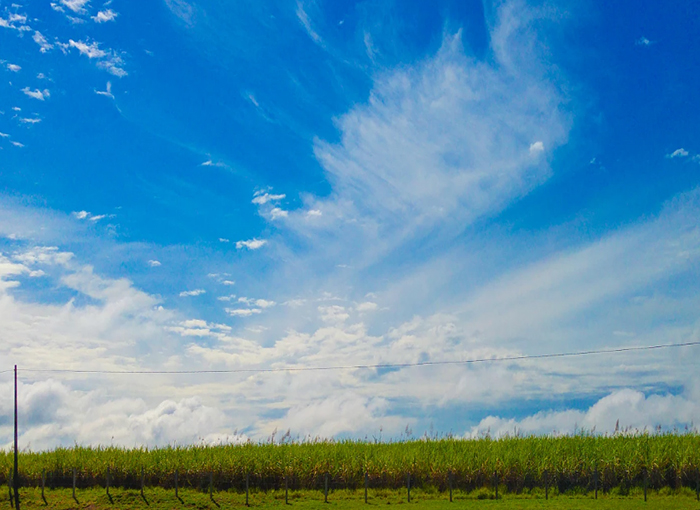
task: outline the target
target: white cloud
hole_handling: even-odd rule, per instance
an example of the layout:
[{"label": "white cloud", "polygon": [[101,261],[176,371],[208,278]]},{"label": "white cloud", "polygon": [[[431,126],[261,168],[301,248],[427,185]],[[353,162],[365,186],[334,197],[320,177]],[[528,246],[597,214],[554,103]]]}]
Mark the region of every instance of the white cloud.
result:
[{"label": "white cloud", "polygon": [[31,270],[24,264],[18,264],[8,259],[0,253],[0,292],[4,292],[9,288],[17,286],[17,282],[10,279],[29,272]]},{"label": "white cloud", "polygon": [[229,286],[235,285],[236,282],[232,280],[224,280],[220,282],[222,283],[221,284]]},{"label": "white cloud", "polygon": [[282,209],[277,207],[275,207],[270,210],[270,216],[273,221],[280,218],[284,218],[288,217],[288,211]]},{"label": "white cloud", "polygon": [[196,290],[187,291],[183,291],[179,293],[180,298],[181,297],[187,297],[198,296],[206,293],[206,291],[202,289],[194,289]]},{"label": "white cloud", "polygon": [[[667,205],[657,219],[617,232],[572,252],[564,252],[503,276],[480,291],[474,293],[461,310],[470,319],[471,327],[481,335],[489,335],[494,342],[518,335],[524,339],[529,332],[547,331],[559,321],[588,309],[598,303],[645,287],[686,270],[690,261],[700,256],[700,233],[690,227],[700,208],[700,189],[678,197]],[[516,324],[517,331],[510,326]]]},{"label": "white cloud", "polygon": [[273,221],[282,218],[288,218],[289,212],[277,206],[272,206],[262,207],[268,204],[282,200],[287,196],[284,194],[271,194],[262,190],[260,190],[255,192],[252,203],[261,206],[261,210],[266,215]]},{"label": "white cloud", "polygon": [[24,117],[18,119],[20,123],[27,124],[36,124],[41,122],[41,119],[37,118],[24,118]]},{"label": "white cloud", "polygon": [[54,303],[24,302],[0,290],[0,321],[3,325],[0,359],[15,359],[20,366],[62,366],[68,368],[74,366],[113,367],[132,365],[134,360],[127,351],[132,342],[138,342],[164,334],[158,322],[170,319],[170,313],[155,309],[156,299],[136,289],[126,280],[111,280],[98,277],[89,266],[80,266],[75,263],[71,254],[56,248],[39,246],[14,254],[12,258],[26,267],[49,267],[60,275],[53,281],[63,294],[68,289],[71,295],[79,294],[90,298],[89,303],[78,305],[72,300],[61,297]]},{"label": "white cloud", "polygon": [[377,53],[378,53],[374,45],[372,37],[369,32],[365,32],[363,39],[367,55],[370,60],[374,63]]},{"label": "white cloud", "polygon": [[544,150],[544,145],[542,141],[539,141],[532,143],[529,148],[529,150],[530,154],[535,155],[541,154]]},{"label": "white cloud", "polygon": [[264,192],[259,191],[254,194],[252,204],[263,205],[269,202],[282,200],[282,199],[286,198],[286,194],[271,194]]},{"label": "white cloud", "polygon": [[372,302],[364,302],[359,304],[354,308],[359,312],[367,312],[374,311],[378,309],[378,305],[376,303]]},{"label": "white cloud", "polygon": [[54,246],[38,246],[14,255],[13,259],[27,265],[37,265],[35,264],[51,265],[68,266],[74,257],[73,253],[59,250],[59,248]]},{"label": "white cloud", "polygon": [[193,26],[196,18],[196,13],[197,11],[195,7],[184,0],[165,0],[166,4],[173,14],[176,16],[189,27]]},{"label": "white cloud", "polygon": [[8,63],[6,67],[7,67],[7,69],[13,72],[18,72],[21,70],[21,66],[14,64]]},{"label": "white cloud", "polygon": [[322,211],[321,211],[317,209],[311,209],[313,210],[309,210],[306,212],[306,216],[310,218],[311,217],[318,217],[322,216]]},{"label": "white cloud", "polygon": [[50,92],[46,89],[42,91],[37,89],[32,91],[29,87],[26,87],[21,90],[27,96],[43,101],[50,96]]},{"label": "white cloud", "polygon": [[[126,280],[112,280],[99,277],[87,266],[81,266],[59,249],[39,246],[13,254],[12,261],[0,255],[0,321],[3,325],[0,335],[0,359],[14,361],[22,367],[86,367],[111,370],[124,370],[142,363],[146,366],[179,368],[186,345],[177,338],[197,339],[196,331],[209,331],[214,335],[227,335],[230,326],[189,320],[175,322],[183,330],[175,337],[166,328],[173,323],[173,314],[159,307],[157,299],[136,289]],[[189,389],[172,380],[174,391],[163,392],[163,384],[172,385],[157,376],[111,379],[106,394],[103,380],[93,379],[76,384],[70,379],[60,383],[27,373],[22,379],[19,392],[22,410],[21,448],[48,449],[59,445],[88,444],[143,445],[191,444],[197,442],[237,441],[229,418],[219,408],[203,404],[195,398]],[[61,273],[52,281],[60,290],[54,303],[23,301],[11,292],[20,282],[12,281],[21,276],[39,277],[45,267],[52,267],[51,273]],[[12,405],[9,391],[0,392],[0,417],[7,415]],[[166,353],[137,353],[142,345],[168,345]],[[0,445],[5,446],[10,443],[11,433],[0,418]],[[90,297],[79,304],[73,299],[73,295]],[[63,298],[66,290],[71,291],[68,298]],[[0,382],[10,390],[9,382]],[[135,392],[140,398],[131,398]]]},{"label": "white cloud", "polygon": [[689,153],[688,151],[682,148],[680,148],[665,156],[668,158],[686,157],[690,154]]},{"label": "white cloud", "polygon": [[314,42],[320,45],[323,45],[323,41],[320,35],[316,32],[308,15],[304,8],[304,6],[301,1],[297,1],[296,15],[306,32],[311,38]]},{"label": "white cloud", "polygon": [[110,9],[106,9],[106,10],[97,12],[97,15],[91,18],[97,23],[102,23],[110,21],[115,20],[118,14]]},{"label": "white cloud", "polygon": [[225,310],[229,315],[237,317],[248,317],[252,315],[261,313],[261,309],[238,309],[226,308]]},{"label": "white cloud", "polygon": [[333,324],[343,323],[345,321],[350,317],[345,308],[345,307],[338,305],[332,305],[330,306],[319,306],[318,310],[320,313],[320,317],[322,321]]},{"label": "white cloud", "polygon": [[298,404],[294,406],[280,419],[269,424],[280,429],[304,430],[314,437],[326,438],[345,433],[357,433],[363,431],[394,430],[414,420],[407,420],[396,417],[387,417],[389,402],[382,397],[368,396],[349,391],[345,391],[328,398]]},{"label": "white cloud", "polygon": [[25,145],[19,142],[15,141],[13,141],[9,142],[14,146],[20,148],[21,148],[25,147]]},{"label": "white cloud", "polygon": [[124,63],[123,58],[110,49],[106,51],[99,48],[99,43],[95,41],[91,43],[70,39],[67,47],[74,48],[78,50],[80,54],[87,56],[90,59],[95,59],[97,67],[104,70],[117,77],[125,77],[128,73],[123,69]]},{"label": "white cloud", "polygon": [[156,260],[148,260],[148,262],[147,262],[150,267],[159,267],[162,265],[160,261]]},{"label": "white cloud", "polygon": [[[228,443],[235,444],[245,442],[248,438],[228,428],[226,415],[220,410],[203,404],[199,397],[190,397],[177,400],[165,400],[149,405],[144,399],[129,397],[106,402],[100,391],[72,389],[62,382],[49,379],[28,384],[21,381],[19,386],[20,404],[24,410],[23,415],[26,425],[19,438],[22,444],[31,446],[34,451],[53,448],[58,444],[68,445],[75,444],[110,445],[131,447],[135,444],[162,447],[174,444],[211,444]],[[12,401],[3,397],[0,401],[0,412],[8,415],[11,411]],[[9,392],[10,382],[2,384]]]},{"label": "white cloud", "polygon": [[531,153],[546,148],[549,152],[566,142],[571,122],[562,94],[550,74],[539,67],[526,24],[534,15],[505,9],[501,21],[494,29],[493,40],[496,62],[492,65],[465,56],[460,34],[446,36],[437,54],[420,62],[376,75],[368,102],[356,105],[336,121],[341,134],[338,144],[316,140],[314,151],[334,189],[326,198],[305,197],[305,209],[323,211],[323,221],[307,222],[308,212],[292,216],[289,226],[311,239],[319,256],[338,259],[341,255],[354,258],[353,267],[363,268],[380,261],[406,244],[427,237],[447,243],[479,218],[495,214],[548,179],[552,172],[545,158],[533,158]]},{"label": "white cloud", "polygon": [[236,241],[236,248],[239,249],[246,248],[252,250],[256,250],[267,244],[267,240],[254,238],[254,239],[243,241]]},{"label": "white cloud", "polygon": [[634,42],[637,46],[641,46],[648,47],[654,44],[654,41],[652,41],[647,38],[642,36]]},{"label": "white cloud", "polygon": [[105,70],[111,74],[120,78],[129,75],[123,68],[124,63],[122,58],[113,54],[109,59],[97,62],[97,67]]},{"label": "white cloud", "polygon": [[244,96],[244,97],[248,99],[256,108],[260,108],[260,104],[259,103],[256,99],[254,95],[251,93],[249,93]]},{"label": "white cloud", "polygon": [[0,138],[6,138],[10,137],[10,135],[5,133],[0,132]]},{"label": "white cloud", "polygon": [[205,321],[196,319],[189,319],[191,320],[181,321],[178,326],[167,327],[167,329],[184,337],[215,337],[226,339],[225,335],[233,329],[229,326],[222,324],[209,323]]},{"label": "white cloud", "polygon": [[44,53],[52,49],[54,46],[48,42],[46,38],[38,31],[34,32],[33,39],[40,47],[40,52]]},{"label": "white cloud", "polygon": [[104,91],[98,90],[95,89],[95,93],[99,95],[101,95],[114,99],[114,95],[112,94],[111,87],[111,83],[109,80],[106,84],[106,88]]},{"label": "white cloud", "polygon": [[23,14],[15,13],[8,13],[8,17],[4,18],[0,17],[0,27],[6,28],[23,32],[31,30],[29,26],[26,25],[27,20],[27,16]]},{"label": "white cloud", "polygon": [[633,389],[617,390],[602,398],[586,410],[569,409],[562,411],[542,411],[522,419],[505,419],[493,416],[486,417],[476,426],[472,428],[468,436],[477,438],[488,432],[495,437],[511,434],[517,431],[523,434],[571,434],[583,430],[594,430],[599,433],[614,433],[619,426],[619,430],[635,431],[639,432],[652,430],[657,426],[667,429],[697,423],[700,418],[700,405],[686,396],[665,394],[661,395],[648,395]]},{"label": "white cloud", "polygon": [[60,3],[72,11],[76,13],[81,13],[85,12],[84,6],[89,3],[89,0],[60,0]]},{"label": "white cloud", "polygon": [[201,164],[200,166],[214,167],[229,168],[229,165],[223,162],[218,161],[214,161],[210,159],[202,163]]},{"label": "white cloud", "polygon": [[[687,228],[697,215],[686,199],[651,225],[653,232],[638,229],[623,232],[617,241],[592,250],[584,246],[562,266],[557,258],[506,276],[471,296],[459,317],[437,316],[406,321],[376,337],[369,334],[365,325],[351,320],[349,310],[373,307],[341,302],[317,308],[319,319],[326,323],[308,332],[289,330],[280,339],[276,333],[257,332],[260,342],[233,335],[228,327],[195,319],[171,320],[159,318],[156,299],[133,288],[129,281],[101,279],[85,268],[60,280],[66,285],[99,301],[99,305],[30,305],[16,301],[6,294],[0,301],[1,340],[0,356],[9,356],[9,349],[26,349],[41,359],[21,360],[25,363],[71,363],[133,366],[144,361],[136,346],[149,345],[158,339],[165,350],[172,346],[176,360],[165,358],[150,360],[157,367],[176,362],[188,367],[317,366],[334,363],[359,364],[492,357],[518,353],[517,349],[497,347],[504,338],[529,345],[534,336],[547,352],[546,339],[540,330],[534,330],[530,315],[541,313],[534,321],[547,324],[575,310],[590,311],[590,302],[601,301],[606,305],[611,293],[601,285],[617,267],[605,269],[604,261],[620,260],[630,274],[623,288],[635,288],[636,280],[649,281],[640,270],[669,271],[668,264],[679,264],[678,255],[687,252],[700,256],[699,242]],[[213,402],[227,402],[232,390],[243,396],[231,406],[248,411],[251,434],[257,438],[281,424],[303,434],[357,433],[382,424],[388,432],[415,420],[415,415],[403,417],[390,410],[395,403],[399,405],[408,397],[420,406],[446,406],[455,399],[469,398],[471,405],[502,403],[525,394],[587,395],[593,389],[637,379],[637,372],[623,374],[637,365],[627,357],[588,361],[501,365],[394,371],[384,375],[350,371],[324,374],[245,376],[221,385],[213,381],[206,391]],[[133,395],[137,383],[152,410],[165,398],[176,401],[200,391],[200,387],[179,384],[171,379],[156,383],[131,378],[121,386],[110,386],[110,395]],[[246,307],[225,310],[233,317],[254,319],[270,301],[245,298]],[[89,425],[82,421],[71,431],[54,437],[55,443],[72,444],[76,437],[88,438]],[[647,373],[661,374],[659,366],[671,367],[674,378],[685,372],[672,358],[655,366],[639,366]],[[285,413],[278,419],[261,418],[255,407],[270,402]],[[28,264],[12,259],[9,275],[27,275]],[[647,242],[666,231],[669,242],[662,248]],[[653,254],[652,258],[629,264],[639,254],[641,245]],[[161,340],[168,333],[178,334],[187,345]],[[561,342],[559,330],[545,328]],[[570,299],[584,293],[583,305]],[[497,325],[498,314],[511,331]],[[323,410],[329,406],[335,411],[330,419]],[[571,335],[577,334],[567,322],[563,327]],[[502,315],[502,311],[521,308],[518,313]],[[38,256],[23,254],[24,260],[39,260]],[[564,300],[564,311],[551,305]],[[596,374],[598,385],[591,384],[591,373]],[[268,306],[268,314],[283,312]],[[230,417],[222,425],[233,429]],[[609,331],[626,330],[624,324]],[[325,294],[323,300],[338,299]],[[610,251],[610,246],[627,248]],[[621,314],[619,306],[611,314]],[[59,250],[50,249],[49,257]]]},{"label": "white cloud", "polygon": [[77,49],[81,54],[86,56],[91,59],[96,58],[98,59],[107,56],[107,52],[99,48],[99,43],[95,41],[89,44],[87,42],[79,41],[75,41],[71,39],[69,41],[69,46]]},{"label": "white cloud", "polygon": [[72,216],[80,220],[87,220],[93,222],[97,222],[105,218],[109,217],[113,217],[114,215],[101,214],[99,215],[94,215],[87,211],[76,211],[72,212]]},{"label": "white cloud", "polygon": [[188,328],[207,328],[210,326],[209,325],[206,321],[197,319],[192,319],[181,322],[181,326]]}]

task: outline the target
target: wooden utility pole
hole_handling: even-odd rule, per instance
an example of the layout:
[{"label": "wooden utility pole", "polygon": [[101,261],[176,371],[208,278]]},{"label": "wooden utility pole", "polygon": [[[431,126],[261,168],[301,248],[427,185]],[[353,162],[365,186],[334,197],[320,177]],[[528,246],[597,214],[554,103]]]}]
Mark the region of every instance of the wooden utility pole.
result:
[{"label": "wooden utility pole", "polygon": [[19,487],[18,457],[18,409],[17,386],[17,364],[14,367],[14,462],[13,481],[14,491],[15,509],[20,510]]}]

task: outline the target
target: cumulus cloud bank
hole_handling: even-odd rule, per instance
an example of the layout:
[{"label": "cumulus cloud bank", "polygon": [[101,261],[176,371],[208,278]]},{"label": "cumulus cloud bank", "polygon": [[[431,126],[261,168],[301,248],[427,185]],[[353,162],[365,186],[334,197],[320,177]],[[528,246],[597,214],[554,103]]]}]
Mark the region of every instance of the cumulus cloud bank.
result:
[{"label": "cumulus cloud bank", "polygon": [[682,395],[662,394],[654,394],[646,396],[643,392],[626,388],[614,392],[602,398],[586,410],[542,411],[522,419],[505,419],[494,416],[485,418],[469,432],[468,436],[474,438],[489,434],[495,436],[512,435],[518,433],[527,435],[534,434],[571,434],[581,431],[604,433],[627,432],[651,432],[656,426],[667,430],[675,427],[680,428],[696,425],[700,419],[700,402]]},{"label": "cumulus cloud bank", "polygon": [[[49,380],[28,384],[20,383],[18,392],[20,396],[19,406],[22,411],[20,420],[21,440],[26,447],[35,450],[47,449],[57,444],[130,445],[165,446],[175,444],[192,444],[199,443],[212,444],[245,442],[247,437],[228,428],[226,416],[218,409],[204,405],[199,397],[185,398],[177,401],[165,400],[155,405],[149,405],[141,398],[123,398],[106,402],[96,391],[83,391],[73,390],[61,381]],[[3,383],[3,396],[0,396],[0,416],[4,418],[12,415],[13,401],[7,396],[12,395],[11,383]],[[0,421],[0,435],[7,437],[12,425],[7,418]],[[8,450],[12,444],[8,442],[3,447]]]}]

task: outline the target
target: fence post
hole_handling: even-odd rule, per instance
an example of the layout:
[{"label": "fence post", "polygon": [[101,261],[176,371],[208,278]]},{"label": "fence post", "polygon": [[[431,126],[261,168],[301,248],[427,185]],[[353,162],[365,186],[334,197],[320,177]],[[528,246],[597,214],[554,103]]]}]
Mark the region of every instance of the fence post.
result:
[{"label": "fence post", "polygon": [[9,496],[10,500],[10,504],[13,509],[14,507],[14,497],[13,493],[14,481],[14,473],[12,469],[10,469],[10,473],[8,479]]},{"label": "fence post", "polygon": [[643,475],[644,495],[644,500],[646,503],[647,499],[647,494],[648,478],[648,474],[646,466],[643,471]]},{"label": "fence post", "polygon": [[328,473],[325,473],[324,480],[324,503],[328,503],[328,481],[329,476]]},{"label": "fence post", "polygon": [[700,502],[700,468],[699,468],[697,469],[696,470],[696,500]]},{"label": "fence post", "polygon": [[210,470],[209,477],[209,495],[211,500],[213,500],[213,471]]},{"label": "fence post", "polygon": [[110,485],[110,468],[111,467],[107,466],[106,479],[106,494],[109,499],[110,497],[110,491],[109,493]]},{"label": "fence post", "polygon": [[288,503],[288,477],[286,473],[284,478],[285,484],[285,505],[289,504]]},{"label": "fence post", "polygon": [[407,475],[407,502],[411,503],[410,502],[410,491],[411,485],[410,483],[411,479],[411,475],[409,472]]},{"label": "fence post", "polygon": [[42,469],[41,480],[41,497],[45,504],[47,504],[45,497],[45,469]]},{"label": "fence post", "polygon": [[368,501],[368,475],[367,471],[365,471],[364,476],[364,499],[366,505]]},{"label": "fence post", "polygon": [[595,499],[597,499],[598,495],[598,471],[597,464],[596,462],[594,469],[594,483]]},{"label": "fence post", "polygon": [[176,499],[179,499],[178,488],[178,470],[176,467],[174,474],[174,483],[175,493]]},{"label": "fence post", "polygon": [[453,474],[451,470],[448,473],[449,494],[449,501],[453,503]]},{"label": "fence post", "polygon": [[142,465],[141,472],[141,481],[140,494],[142,498],[145,498],[144,493],[144,468]]},{"label": "fence post", "polygon": [[76,468],[73,468],[72,473],[72,495],[73,499],[77,501],[76,494]]},{"label": "fence post", "polygon": [[545,499],[548,500],[548,487],[549,483],[548,476],[548,472],[545,468],[544,472],[545,492]]},{"label": "fence post", "polygon": [[249,506],[249,472],[246,472],[246,481],[245,485],[246,491],[246,501],[245,503],[246,507]]}]

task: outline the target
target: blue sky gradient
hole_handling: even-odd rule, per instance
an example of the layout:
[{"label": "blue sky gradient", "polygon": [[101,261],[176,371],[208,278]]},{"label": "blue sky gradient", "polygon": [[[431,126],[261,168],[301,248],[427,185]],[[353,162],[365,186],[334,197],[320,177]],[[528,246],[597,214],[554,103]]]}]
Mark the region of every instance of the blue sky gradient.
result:
[{"label": "blue sky gradient", "polygon": [[[380,2],[160,0],[156,2],[59,0],[27,3],[0,2],[0,322],[0,367],[130,370],[234,369],[450,360],[697,341],[700,274],[700,144],[700,53],[696,50],[700,9],[694,3],[539,1]],[[108,377],[23,373],[24,443],[36,449],[77,443],[168,444],[174,442],[259,440],[279,428],[300,437],[399,436],[408,425],[417,435],[430,428],[459,435],[570,432],[579,427],[610,431],[618,418],[625,427],[681,427],[700,420],[700,383],[695,370],[698,348],[562,360],[394,370],[212,376]],[[10,400],[0,396],[0,444],[10,443]]]}]

